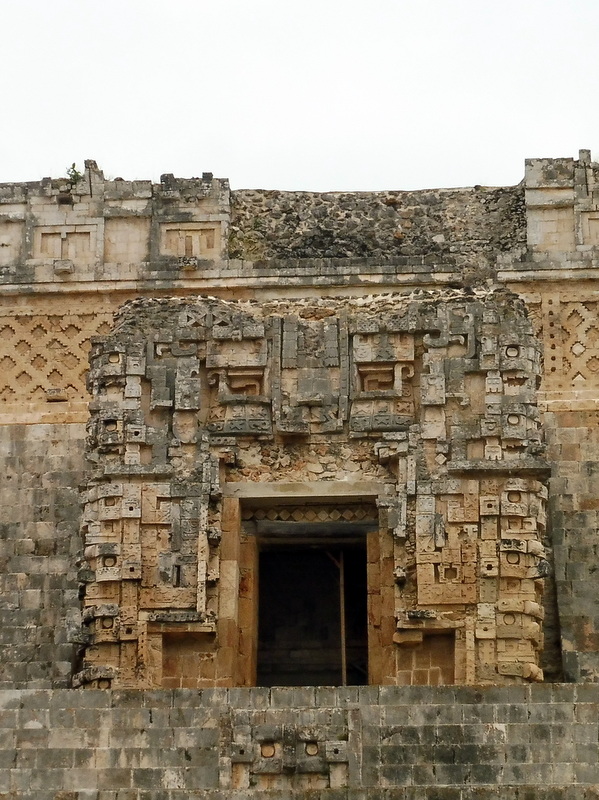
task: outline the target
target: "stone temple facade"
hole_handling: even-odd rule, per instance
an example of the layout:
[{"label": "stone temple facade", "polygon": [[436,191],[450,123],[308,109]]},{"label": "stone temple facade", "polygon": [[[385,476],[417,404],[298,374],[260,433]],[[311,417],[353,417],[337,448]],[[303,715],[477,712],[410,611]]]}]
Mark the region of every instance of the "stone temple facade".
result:
[{"label": "stone temple facade", "polygon": [[518,187],[359,193],[231,191],[225,179],[161,177],[161,182],[107,180],[92,160],[82,176],[0,186],[0,446],[2,455],[0,565],[0,797],[46,800],[149,800],[311,797],[339,799],[595,798],[599,785],[599,498],[599,404],[599,167],[583,149],[577,159],[531,159]]}]

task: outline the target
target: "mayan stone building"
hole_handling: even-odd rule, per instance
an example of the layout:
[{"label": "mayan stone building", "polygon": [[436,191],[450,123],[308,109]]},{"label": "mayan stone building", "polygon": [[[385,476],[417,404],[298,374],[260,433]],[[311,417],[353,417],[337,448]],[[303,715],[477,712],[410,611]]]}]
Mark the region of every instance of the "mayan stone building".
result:
[{"label": "mayan stone building", "polygon": [[0,561],[0,798],[34,797],[40,800],[157,800],[313,797],[336,799],[594,798],[599,784],[599,497],[599,325],[599,167],[583,149],[577,159],[531,159],[518,187],[326,194],[229,189],[227,179],[162,176],[161,182],[106,180],[93,160],[69,178],[0,186],[0,444],[3,465]]}]

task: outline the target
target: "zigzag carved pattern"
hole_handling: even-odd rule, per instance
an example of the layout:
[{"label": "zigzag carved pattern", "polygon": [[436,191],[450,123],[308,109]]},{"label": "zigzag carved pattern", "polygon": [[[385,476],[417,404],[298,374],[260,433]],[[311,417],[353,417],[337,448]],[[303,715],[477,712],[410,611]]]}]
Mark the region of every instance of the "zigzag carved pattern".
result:
[{"label": "zigzag carved pattern", "polygon": [[66,400],[87,399],[85,380],[88,364],[88,354],[91,336],[109,331],[111,319],[110,313],[91,314],[39,315],[18,315],[0,318],[0,408],[5,404],[37,402],[46,402],[49,392],[59,393],[60,398]]},{"label": "zigzag carved pattern", "polygon": [[592,388],[599,385],[599,327],[597,323],[597,302],[589,301],[587,302],[576,302],[562,303],[559,314],[561,342],[555,341],[550,342],[548,351],[545,355],[546,361],[568,385],[581,388]]}]

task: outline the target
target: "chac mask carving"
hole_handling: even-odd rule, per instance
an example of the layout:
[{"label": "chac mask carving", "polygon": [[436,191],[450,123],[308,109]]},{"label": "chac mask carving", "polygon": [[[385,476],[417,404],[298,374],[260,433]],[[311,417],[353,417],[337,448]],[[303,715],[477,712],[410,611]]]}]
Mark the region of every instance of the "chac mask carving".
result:
[{"label": "chac mask carving", "polygon": [[[389,603],[371,617],[380,627],[390,683],[442,682],[417,661],[436,635],[453,637],[451,679],[463,683],[504,683],[541,678],[543,585],[550,568],[543,546],[545,531],[545,462],[536,393],[540,371],[540,350],[520,300],[504,291],[470,293],[455,290],[360,298],[254,303],[213,299],[144,299],[126,304],[117,316],[112,334],[93,339],[88,383],[92,396],[87,442],[90,469],[82,518],[84,549],[80,575],[84,590],[81,633],[82,665],[75,682],[98,687],[163,685],[179,642],[193,641],[194,659],[179,686],[235,685],[235,602],[244,576],[223,568],[223,535],[236,536],[224,518],[223,489],[235,482],[322,482],[321,505],[326,505],[328,482],[359,480],[377,483],[381,570]],[[320,474],[307,468],[318,456],[327,463]]]}]

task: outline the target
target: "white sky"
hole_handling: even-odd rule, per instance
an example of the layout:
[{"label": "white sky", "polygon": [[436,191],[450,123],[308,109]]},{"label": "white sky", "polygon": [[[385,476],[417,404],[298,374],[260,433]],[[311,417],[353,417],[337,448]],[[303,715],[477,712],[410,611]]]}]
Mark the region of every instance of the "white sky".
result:
[{"label": "white sky", "polygon": [[208,171],[231,180],[232,187],[326,190],[366,190],[513,184],[522,180],[525,157],[577,156],[579,148],[591,148],[599,158],[599,1],[593,0],[209,0],[1,0],[0,37],[4,76],[0,97],[0,182],[59,177],[74,160],[81,169],[84,158],[94,158],[108,177],[156,179],[165,171],[186,178]]}]

